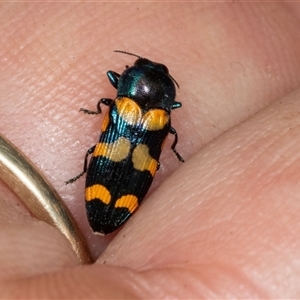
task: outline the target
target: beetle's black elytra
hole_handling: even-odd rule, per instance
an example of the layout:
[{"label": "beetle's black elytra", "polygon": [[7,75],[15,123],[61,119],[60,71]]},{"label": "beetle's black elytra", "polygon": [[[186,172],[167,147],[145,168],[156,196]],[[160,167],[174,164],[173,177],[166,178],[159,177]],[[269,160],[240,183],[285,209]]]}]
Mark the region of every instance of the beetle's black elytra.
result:
[{"label": "beetle's black elytra", "polygon": [[[107,75],[110,82],[117,90],[117,99],[102,98],[97,105],[97,112],[81,109],[84,113],[97,114],[101,112],[100,104],[108,105],[109,109],[102,124],[99,142],[88,150],[85,157],[83,172],[65,183],[72,183],[86,172],[86,182],[85,197],[88,220],[95,233],[104,234],[111,233],[122,225],[135,211],[147,193],[152,183],[154,175],[159,167],[159,160],[163,144],[169,132],[174,135],[174,141],[171,147],[178,159],[183,162],[183,159],[175,149],[178,138],[176,130],[171,125],[171,111],[182,106],[180,102],[175,101],[177,83],[170,75],[168,69],[165,65],[154,62],[131,53],[118,50],[114,51],[138,57],[133,66],[126,68],[121,75],[113,71],[108,71]],[[89,164],[87,157],[92,154]]]}]

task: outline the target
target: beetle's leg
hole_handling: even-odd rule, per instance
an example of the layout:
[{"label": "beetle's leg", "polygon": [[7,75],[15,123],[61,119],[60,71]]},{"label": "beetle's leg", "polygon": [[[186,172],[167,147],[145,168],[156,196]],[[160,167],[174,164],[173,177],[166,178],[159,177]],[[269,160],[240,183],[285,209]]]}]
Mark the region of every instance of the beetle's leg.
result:
[{"label": "beetle's leg", "polygon": [[95,145],[89,149],[88,150],[86,153],[84,161],[84,167],[82,172],[73,178],[70,179],[65,182],[67,184],[72,183],[78,179],[85,174],[87,170],[87,166],[88,156],[92,153],[94,152],[96,145]]},{"label": "beetle's leg", "polygon": [[97,104],[97,111],[93,111],[86,109],[82,108],[81,107],[79,111],[81,111],[87,114],[100,114],[102,111],[100,105],[103,104],[107,106],[109,106],[113,101],[113,99],[107,98],[103,98],[99,100]]},{"label": "beetle's leg", "polygon": [[170,127],[170,131],[169,132],[174,135],[175,139],[174,137],[174,141],[172,145],[171,144],[171,148],[177,157],[181,162],[184,162],[184,160],[181,156],[177,151],[175,148],[177,144],[178,140],[178,135],[176,131],[173,127]]}]

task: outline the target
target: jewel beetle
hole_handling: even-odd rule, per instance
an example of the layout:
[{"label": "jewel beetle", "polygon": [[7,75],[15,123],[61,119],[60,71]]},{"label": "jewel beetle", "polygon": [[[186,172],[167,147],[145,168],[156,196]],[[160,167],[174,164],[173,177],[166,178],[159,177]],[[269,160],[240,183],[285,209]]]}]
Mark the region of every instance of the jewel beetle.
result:
[{"label": "jewel beetle", "polygon": [[[133,66],[127,67],[121,75],[113,71],[108,71],[107,75],[110,82],[117,90],[117,95],[115,99],[101,98],[97,104],[97,111],[92,111],[85,109],[79,109],[88,114],[101,114],[101,104],[109,106],[101,127],[101,133],[98,143],[92,147],[86,152],[83,171],[75,177],[67,181],[67,184],[73,182],[86,173],[85,201],[88,220],[90,225],[94,232],[103,235],[111,233],[120,227],[137,209],[151,186],[154,176],[159,167],[159,160],[164,142],[169,132],[175,137],[171,147],[180,162],[185,162],[175,148],[178,140],[177,132],[171,125],[171,110],[181,107],[181,103],[175,100],[177,83],[169,73],[168,68],[164,65],[125,51],[115,50],[117,52],[137,57]],[[87,158],[92,154],[89,164]]]}]

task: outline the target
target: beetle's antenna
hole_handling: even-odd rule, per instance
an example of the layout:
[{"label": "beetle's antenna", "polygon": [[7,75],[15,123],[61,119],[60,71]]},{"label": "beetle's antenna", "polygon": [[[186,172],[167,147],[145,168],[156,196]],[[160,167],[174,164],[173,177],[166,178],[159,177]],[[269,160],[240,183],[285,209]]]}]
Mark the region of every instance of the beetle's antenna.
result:
[{"label": "beetle's antenna", "polygon": [[180,88],[180,87],[176,80],[169,74],[169,76],[176,85],[178,88],[179,90]]},{"label": "beetle's antenna", "polygon": [[137,57],[138,58],[142,58],[142,57],[132,53],[120,50],[114,50],[114,52],[122,53],[125,54]]}]

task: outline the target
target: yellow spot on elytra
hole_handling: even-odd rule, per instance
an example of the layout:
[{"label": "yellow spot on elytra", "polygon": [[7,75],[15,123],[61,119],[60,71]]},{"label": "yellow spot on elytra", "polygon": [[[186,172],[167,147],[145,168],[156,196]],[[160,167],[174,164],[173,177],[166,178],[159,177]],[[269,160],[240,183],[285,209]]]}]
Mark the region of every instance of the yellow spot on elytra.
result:
[{"label": "yellow spot on elytra", "polygon": [[95,184],[95,185],[86,188],[85,191],[85,195],[86,201],[90,201],[94,199],[100,199],[103,203],[108,204],[110,203],[111,197],[110,192],[104,186],[99,184]]},{"label": "yellow spot on elytra", "polygon": [[129,153],[130,149],[130,141],[122,136],[113,143],[98,143],[95,148],[93,156],[95,157],[99,156],[103,156],[114,162],[119,162],[127,157]]},{"label": "yellow spot on elytra", "polygon": [[142,124],[143,122],[143,127],[145,130],[154,131],[162,129],[169,121],[169,115],[165,110],[161,109],[152,109],[145,113],[145,115],[143,117]]},{"label": "yellow spot on elytra", "polygon": [[132,195],[127,195],[123,196],[116,201],[115,205],[116,209],[118,207],[122,207],[127,208],[132,214],[135,211],[138,206],[138,200],[136,196]]},{"label": "yellow spot on elytra", "polygon": [[116,104],[119,116],[124,120],[130,125],[136,125],[139,123],[142,116],[142,112],[139,106],[139,105],[129,98],[125,97],[119,97],[121,98],[117,98],[115,102]]},{"label": "yellow spot on elytra", "polygon": [[142,171],[148,170],[151,174],[153,176],[155,175],[157,168],[158,163],[155,159],[150,156],[148,146],[144,144],[140,144],[138,145],[137,145],[133,152],[132,157],[132,161],[135,169]]},{"label": "yellow spot on elytra", "polygon": [[105,132],[108,126],[110,118],[109,120],[109,113],[106,113],[106,114],[103,120],[101,127],[101,131],[104,132]]}]

